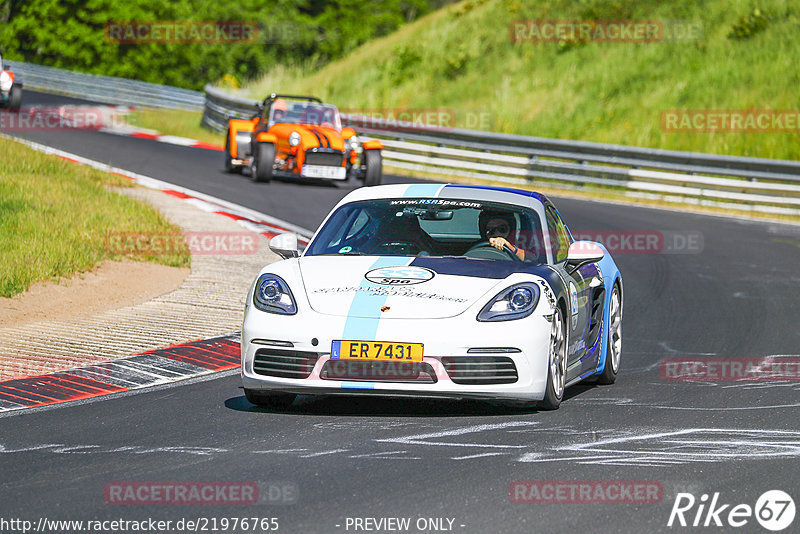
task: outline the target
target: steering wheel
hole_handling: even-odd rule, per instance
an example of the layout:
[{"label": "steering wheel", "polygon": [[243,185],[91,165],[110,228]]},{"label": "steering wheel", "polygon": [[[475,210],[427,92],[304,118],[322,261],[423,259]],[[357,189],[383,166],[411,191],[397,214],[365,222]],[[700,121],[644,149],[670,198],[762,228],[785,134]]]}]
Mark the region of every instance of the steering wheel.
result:
[{"label": "steering wheel", "polygon": [[515,261],[522,261],[507,244],[504,246],[502,251],[495,248],[487,239],[472,246],[468,251],[464,253],[464,256],[481,259],[508,259],[510,258]]}]

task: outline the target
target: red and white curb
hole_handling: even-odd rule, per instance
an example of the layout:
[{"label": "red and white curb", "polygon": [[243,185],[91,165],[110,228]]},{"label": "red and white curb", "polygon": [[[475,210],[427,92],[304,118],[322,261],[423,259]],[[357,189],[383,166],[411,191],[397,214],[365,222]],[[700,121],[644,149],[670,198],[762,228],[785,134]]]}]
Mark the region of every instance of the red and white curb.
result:
[{"label": "red and white curb", "polygon": [[223,151],[225,147],[218,145],[212,144],[189,138],[171,135],[162,134],[156,131],[132,126],[114,126],[114,127],[99,128],[100,132],[143,139],[153,140],[159,142],[176,145],[204,149],[208,150]]},{"label": "red and white curb", "polygon": [[[159,142],[175,145],[219,151],[223,151],[225,147],[189,138],[171,135],[166,135],[154,130],[130,125],[122,117],[136,108],[125,106],[103,106],[107,109],[102,112],[101,124],[107,125],[98,129],[100,132],[143,139],[153,140]],[[64,106],[64,116],[81,114],[82,106]],[[93,110],[99,107],[88,107]]]},{"label": "red and white curb", "polygon": [[169,144],[218,151],[225,150],[222,146],[189,138],[171,135],[164,135],[157,131],[132,125],[123,118],[137,108],[120,105],[72,105],[68,104],[56,107],[36,106],[24,108],[17,113],[3,114],[0,121],[3,130],[9,133],[25,131],[79,130],[84,129],[116,135],[146,139]]},{"label": "red and white curb", "polygon": [[110,361],[48,374],[0,382],[0,413],[87,399],[170,383],[237,368],[240,364],[240,335],[236,334],[189,342]]},{"label": "red and white curb", "polygon": [[47,154],[51,154],[72,162],[89,166],[121,176],[147,188],[158,190],[177,198],[182,199],[195,206],[205,211],[225,216],[234,220],[246,229],[267,237],[271,238],[280,233],[291,232],[298,234],[298,242],[303,246],[307,245],[313,232],[307,229],[243,206],[220,199],[206,194],[113,166],[27,140],[0,134],[1,137],[15,141]]}]

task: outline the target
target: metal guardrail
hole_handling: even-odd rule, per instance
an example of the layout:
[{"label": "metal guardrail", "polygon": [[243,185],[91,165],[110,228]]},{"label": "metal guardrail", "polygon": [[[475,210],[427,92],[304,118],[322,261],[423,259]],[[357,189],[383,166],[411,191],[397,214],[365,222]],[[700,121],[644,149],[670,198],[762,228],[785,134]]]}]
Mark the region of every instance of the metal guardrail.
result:
[{"label": "metal guardrail", "polygon": [[[728,156],[526,136],[462,129],[450,129],[342,114],[343,122],[359,132],[382,140],[385,146],[383,153],[385,163],[396,168],[522,184],[539,183],[577,189],[590,185],[620,188],[629,196],[776,214],[800,215],[800,162],[794,161]],[[203,124],[222,132],[230,118],[251,118],[259,101],[230,95],[207,84]]]},{"label": "metal guardrail", "polygon": [[259,111],[258,105],[261,103],[256,100],[231,95],[208,84],[204,87],[205,97],[205,105],[203,111],[202,124],[217,131],[223,131],[227,129],[228,121],[235,118],[244,119],[249,119]]},{"label": "metal guardrail", "polygon": [[15,61],[4,61],[26,88],[43,90],[110,104],[163,108],[180,109],[199,111],[203,109],[205,104],[205,96],[203,92],[195,91],[123,78],[82,73],[56,68]]}]

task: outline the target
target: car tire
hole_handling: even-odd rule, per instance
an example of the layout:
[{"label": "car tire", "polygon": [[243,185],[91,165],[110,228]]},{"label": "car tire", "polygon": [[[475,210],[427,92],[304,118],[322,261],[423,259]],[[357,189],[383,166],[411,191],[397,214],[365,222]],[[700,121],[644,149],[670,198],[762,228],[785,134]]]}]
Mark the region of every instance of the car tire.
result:
[{"label": "car tire", "polygon": [[297,396],[296,394],[279,392],[275,392],[267,393],[255,390],[244,389],[245,397],[250,403],[260,407],[275,409],[285,409],[290,407],[293,403]]},{"label": "car tire", "polygon": [[614,383],[616,379],[620,364],[622,339],[622,302],[619,287],[616,283],[612,291],[609,309],[609,326],[607,342],[605,366],[603,372],[598,375],[597,384],[609,385]]},{"label": "car tire", "polygon": [[566,380],[566,361],[567,353],[566,326],[561,308],[557,306],[552,318],[548,360],[548,368],[547,381],[544,399],[540,403],[540,407],[546,410],[554,410],[558,408],[563,398]]},{"label": "car tire", "polygon": [[269,182],[273,174],[273,166],[275,159],[275,146],[271,143],[256,143],[251,164],[251,177],[254,182]]},{"label": "car tire", "polygon": [[380,185],[382,178],[382,156],[380,150],[372,149],[364,151],[366,169],[364,183],[365,186],[373,186]]},{"label": "car tire", "polygon": [[9,93],[8,108],[12,110],[20,110],[22,103],[22,88],[18,85],[12,85]]},{"label": "car tire", "polygon": [[225,168],[226,172],[231,173],[241,173],[242,167],[233,164],[230,148],[231,146],[231,135],[229,129],[226,134],[225,151]]}]

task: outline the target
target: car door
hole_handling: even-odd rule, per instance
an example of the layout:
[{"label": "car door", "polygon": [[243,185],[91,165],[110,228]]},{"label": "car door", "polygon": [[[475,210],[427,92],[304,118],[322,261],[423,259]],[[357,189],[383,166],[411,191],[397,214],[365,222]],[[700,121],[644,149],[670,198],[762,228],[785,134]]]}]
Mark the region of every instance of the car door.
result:
[{"label": "car door", "polygon": [[552,253],[554,267],[562,279],[567,290],[567,314],[564,319],[568,329],[567,366],[567,382],[596,368],[596,358],[586,345],[592,319],[592,310],[594,289],[600,280],[598,276],[599,272],[596,264],[587,264],[576,270],[568,268],[566,262],[569,246],[571,242],[566,226],[553,206],[548,204],[545,208],[550,249]]}]

